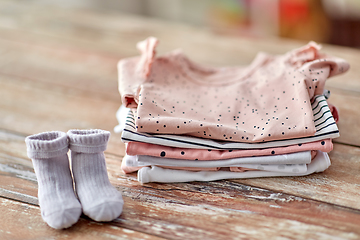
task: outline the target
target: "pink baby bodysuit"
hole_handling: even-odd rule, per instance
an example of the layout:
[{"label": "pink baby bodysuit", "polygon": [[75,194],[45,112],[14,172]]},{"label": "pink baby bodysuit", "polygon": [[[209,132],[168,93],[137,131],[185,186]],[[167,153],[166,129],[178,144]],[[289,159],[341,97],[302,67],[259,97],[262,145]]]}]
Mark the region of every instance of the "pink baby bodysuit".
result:
[{"label": "pink baby bodysuit", "polygon": [[201,66],[191,61],[181,51],[174,51],[160,57],[155,57],[155,48],[158,42],[156,38],[149,38],[137,45],[143,54],[139,57],[124,59],[119,62],[119,90],[124,104],[128,107],[137,108],[137,115],[136,124],[138,132],[185,135],[226,141],[249,142],[259,142],[304,137],[314,135],[315,129],[310,100],[314,95],[322,94],[325,82],[327,78],[347,71],[349,67],[348,63],[341,59],[324,55],[319,52],[320,46],[312,42],[302,48],[291,51],[283,55],[276,56],[260,53],[250,65],[245,67],[233,67],[213,68]]},{"label": "pink baby bodysuit", "polygon": [[180,148],[170,147],[153,144],[137,142],[130,142],[126,144],[126,153],[129,155],[146,155],[158,157],[163,157],[175,159],[190,160],[218,160],[236,158],[256,156],[276,155],[293,153],[297,152],[313,150],[319,150],[323,152],[329,152],[333,149],[333,145],[331,139],[327,139],[319,141],[281,147],[258,149],[232,150],[215,150]]}]

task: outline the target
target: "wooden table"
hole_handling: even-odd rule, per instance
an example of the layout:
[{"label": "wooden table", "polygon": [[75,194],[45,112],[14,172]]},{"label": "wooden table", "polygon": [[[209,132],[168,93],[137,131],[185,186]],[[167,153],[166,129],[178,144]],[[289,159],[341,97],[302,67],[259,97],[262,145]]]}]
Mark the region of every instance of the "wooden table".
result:
[{"label": "wooden table", "polygon": [[[328,80],[326,87],[333,92],[329,101],[339,108],[341,137],[335,140],[334,149],[330,154],[332,165],[326,172],[303,177],[293,177],[168,184],[151,183],[142,185],[136,181],[136,174],[126,175],[121,172],[120,167],[125,145],[120,141],[120,135],[113,132],[116,123],[115,113],[121,103],[117,88],[117,61],[122,58],[137,55],[135,43],[152,35],[160,39],[159,54],[181,47],[189,57],[201,63],[217,66],[249,64],[258,51],[280,54],[303,45],[305,43],[278,39],[254,39],[219,36],[204,29],[130,16],[81,10],[61,9],[48,6],[2,1],[0,5],[0,214],[0,239],[163,239],[270,239],[360,239],[360,50],[325,45],[323,51],[348,60],[352,69],[345,75]],[[37,197],[37,184],[31,161],[27,156],[24,138],[28,135],[51,130],[67,131],[75,128],[85,129],[96,128],[110,130],[112,134],[106,153],[108,171],[111,182],[123,195],[125,203],[122,215],[111,223],[97,223],[83,216],[76,225],[66,230],[53,230],[41,220]]]}]

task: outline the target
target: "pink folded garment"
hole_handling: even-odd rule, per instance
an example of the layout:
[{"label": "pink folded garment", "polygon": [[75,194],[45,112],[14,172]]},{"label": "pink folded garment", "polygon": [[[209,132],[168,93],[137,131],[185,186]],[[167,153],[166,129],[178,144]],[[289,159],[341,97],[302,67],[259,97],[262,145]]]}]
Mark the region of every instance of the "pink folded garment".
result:
[{"label": "pink folded garment", "polygon": [[119,90],[124,104],[128,107],[137,108],[136,128],[138,132],[166,134],[186,135],[211,139],[249,143],[306,137],[315,135],[315,128],[310,99],[323,93],[325,82],[329,77],[346,72],[350,65],[342,59],[326,55],[319,52],[320,46],[312,42],[301,48],[276,56],[263,53],[259,53],[251,64],[245,67],[229,67],[215,68],[202,66],[191,61],[181,52],[175,51],[160,57],[155,57],[155,48],[158,42],[156,38],[150,38],[138,44],[142,56],[124,59],[119,62]]},{"label": "pink folded garment", "polygon": [[126,153],[129,155],[146,155],[150,156],[172,158],[176,159],[191,160],[217,160],[234,158],[245,157],[258,156],[277,155],[297,152],[313,150],[319,150],[323,152],[330,152],[333,148],[332,139],[325,139],[325,140],[306,143],[280,147],[261,149],[233,150],[212,150],[198,149],[180,148],[170,147],[146,143],[136,142],[130,142],[126,144]]}]

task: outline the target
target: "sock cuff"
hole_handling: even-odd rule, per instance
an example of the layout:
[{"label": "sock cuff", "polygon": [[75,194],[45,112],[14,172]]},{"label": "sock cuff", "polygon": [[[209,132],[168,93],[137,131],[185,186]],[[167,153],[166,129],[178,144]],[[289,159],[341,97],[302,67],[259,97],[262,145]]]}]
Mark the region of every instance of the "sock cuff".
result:
[{"label": "sock cuff", "polygon": [[110,137],[110,132],[108,131],[98,129],[84,130],[77,130],[73,129],[75,130],[69,130],[67,134],[68,134],[69,142],[70,149],[75,152],[88,153],[96,153],[105,151],[107,146],[107,143]]},{"label": "sock cuff", "polygon": [[46,132],[40,133],[26,137],[25,141],[27,148],[27,154],[29,158],[34,159],[44,159],[56,157],[68,153],[68,141],[66,133],[58,131],[52,131],[50,132]]}]

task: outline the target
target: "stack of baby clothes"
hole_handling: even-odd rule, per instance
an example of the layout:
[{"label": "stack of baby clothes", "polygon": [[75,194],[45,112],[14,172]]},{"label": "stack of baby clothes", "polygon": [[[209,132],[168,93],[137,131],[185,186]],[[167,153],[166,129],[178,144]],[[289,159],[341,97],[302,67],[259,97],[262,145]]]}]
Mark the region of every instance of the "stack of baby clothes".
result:
[{"label": "stack of baby clothes", "polygon": [[126,144],[126,154],[122,163],[122,169],[126,174],[138,170],[138,180],[143,183],[150,182],[170,182],[209,181],[223,179],[280,176],[300,176],[323,171],[331,165],[327,152],[332,150],[332,139],[339,136],[336,120],[338,115],[335,107],[328,105],[329,92],[324,89],[325,82],[329,77],[348,71],[349,65],[345,60],[319,53],[320,46],[312,42],[301,48],[276,56],[260,52],[249,66],[216,68],[203,66],[191,61],[180,51],[174,51],[156,58],[155,50],[158,40],[151,37],[137,44],[142,56],[120,60],[118,65],[119,75],[119,89],[122,99],[123,106],[118,112],[118,118],[124,125],[122,139]]}]

